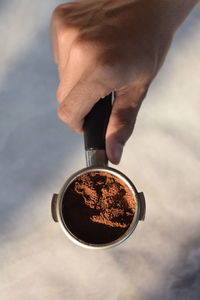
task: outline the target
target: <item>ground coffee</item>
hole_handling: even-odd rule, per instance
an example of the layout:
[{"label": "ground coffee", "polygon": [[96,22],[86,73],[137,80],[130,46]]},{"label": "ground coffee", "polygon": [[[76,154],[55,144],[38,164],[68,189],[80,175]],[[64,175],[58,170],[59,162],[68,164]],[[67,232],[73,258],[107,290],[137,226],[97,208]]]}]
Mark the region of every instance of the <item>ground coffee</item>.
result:
[{"label": "ground coffee", "polygon": [[65,193],[62,206],[62,210],[64,221],[70,231],[80,239],[89,243],[94,243],[98,244],[103,243],[107,243],[117,239],[127,230],[133,218],[135,212],[136,204],[135,198],[127,185],[119,178],[109,173],[97,171],[99,172],[91,172],[81,175],[73,182],[70,185]]}]

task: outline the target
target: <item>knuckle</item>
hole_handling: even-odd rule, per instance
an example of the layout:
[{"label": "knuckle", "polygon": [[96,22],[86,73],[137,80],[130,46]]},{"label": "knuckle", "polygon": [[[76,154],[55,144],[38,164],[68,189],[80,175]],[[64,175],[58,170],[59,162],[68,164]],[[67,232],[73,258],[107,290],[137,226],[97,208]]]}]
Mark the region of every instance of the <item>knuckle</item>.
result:
[{"label": "knuckle", "polygon": [[117,85],[118,87],[119,79],[115,71],[115,69],[112,65],[112,67],[108,66],[99,66],[95,68],[94,76],[95,80],[100,83],[103,87],[109,91],[110,90],[116,89]]},{"label": "knuckle", "polygon": [[146,96],[148,90],[148,86],[146,85],[144,85],[138,88],[138,97],[140,101],[144,99]]},{"label": "knuckle", "polygon": [[64,100],[64,97],[63,92],[61,88],[58,88],[56,94],[56,98],[59,104],[60,103]]},{"label": "knuckle", "polygon": [[82,127],[75,123],[71,123],[69,126],[71,130],[75,131],[77,133],[81,134],[82,132]]},{"label": "knuckle", "polygon": [[60,26],[60,27],[57,33],[57,35],[58,41],[61,46],[66,43],[67,38],[68,34],[68,30],[66,26],[64,25]]},{"label": "knuckle", "polygon": [[57,17],[65,16],[66,14],[70,12],[75,8],[72,7],[74,7],[73,3],[69,2],[71,3],[65,3],[57,5],[53,11],[53,15],[55,15]]},{"label": "knuckle", "polygon": [[52,14],[52,19],[57,25],[57,36],[59,43],[61,43],[66,42],[66,38],[67,39],[70,32],[71,31],[75,31],[76,36],[78,33],[78,28],[74,27],[72,23],[71,25],[70,18],[71,12],[72,14],[74,10],[73,3],[66,3],[64,4],[58,5],[54,10]]},{"label": "knuckle", "polygon": [[78,38],[78,34],[79,34],[77,29],[73,27],[71,27],[66,24],[61,24],[58,29],[57,32],[57,36],[58,42],[61,48],[63,47],[63,48],[70,42],[74,39],[74,40],[71,47],[70,52],[72,52],[73,53],[76,49],[79,54],[80,54],[82,49],[80,45],[76,47],[74,44],[76,43],[76,39]]},{"label": "knuckle", "polygon": [[69,126],[69,128],[77,133],[82,133],[82,123],[80,122],[75,118],[73,113],[69,106],[65,105],[60,105],[57,111],[58,117],[65,123]]},{"label": "knuckle", "polygon": [[71,50],[71,57],[75,58],[73,59],[85,60],[87,63],[88,64],[88,58],[90,58],[90,60],[89,61],[94,62],[93,54],[93,50],[90,46],[88,42],[84,42],[80,41],[78,35],[77,37],[74,41]]},{"label": "knuckle", "polygon": [[59,118],[64,122],[70,126],[70,124],[74,123],[72,122],[73,120],[73,114],[69,107],[64,104],[63,104],[59,106],[57,112]]},{"label": "knuckle", "polygon": [[131,119],[120,117],[119,118],[119,123],[122,127],[131,128],[133,127],[133,120]]},{"label": "knuckle", "polygon": [[143,84],[143,85],[138,88],[138,99],[139,103],[146,97],[150,83],[149,81]]},{"label": "knuckle", "polygon": [[61,17],[63,13],[63,11],[64,5],[62,4],[59,5],[54,8],[56,9],[54,9],[52,14],[53,18],[57,19]]},{"label": "knuckle", "polygon": [[77,30],[77,32],[76,37],[71,48],[71,50],[70,54],[76,59],[80,59],[84,60],[87,64],[94,67],[94,64],[96,68],[98,62],[97,57],[98,59],[98,49],[89,41],[80,40],[80,35]]},{"label": "knuckle", "polygon": [[74,41],[72,46],[71,51],[72,55],[79,57],[83,55],[84,53],[84,47],[81,46],[80,42],[76,41]]},{"label": "knuckle", "polygon": [[125,116],[125,114],[123,113],[117,112],[119,113],[114,113],[115,121],[117,127],[121,127],[132,128],[134,123],[134,119],[130,117]]}]

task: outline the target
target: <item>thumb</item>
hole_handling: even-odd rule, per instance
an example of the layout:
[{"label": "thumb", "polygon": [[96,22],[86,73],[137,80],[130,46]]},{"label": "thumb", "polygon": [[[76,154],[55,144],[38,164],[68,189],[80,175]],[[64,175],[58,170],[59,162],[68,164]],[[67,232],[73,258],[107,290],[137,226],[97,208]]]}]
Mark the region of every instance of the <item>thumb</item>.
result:
[{"label": "thumb", "polygon": [[134,87],[126,87],[116,91],[114,104],[113,105],[112,112],[110,117],[106,134],[106,150],[108,158],[113,164],[118,164],[121,158],[122,152],[123,152],[123,148],[126,142],[131,135],[133,131],[138,111],[145,96],[148,88]]}]

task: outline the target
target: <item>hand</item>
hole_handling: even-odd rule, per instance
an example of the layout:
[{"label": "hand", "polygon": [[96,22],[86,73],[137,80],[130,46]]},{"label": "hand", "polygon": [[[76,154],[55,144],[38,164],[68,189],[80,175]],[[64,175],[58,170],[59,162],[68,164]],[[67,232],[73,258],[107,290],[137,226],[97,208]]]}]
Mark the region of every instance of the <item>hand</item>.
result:
[{"label": "hand", "polygon": [[178,23],[172,13],[172,6],[167,3],[172,1],[156,0],[141,0],[137,1],[131,0],[86,0],[60,5],[54,10],[51,23],[51,32],[55,61],[58,65],[60,81],[57,92],[57,98],[59,103],[58,116],[75,131],[81,134],[84,118],[97,101],[114,90],[116,95],[106,134],[106,150],[108,158],[114,164],[119,163],[124,145],[132,133],[136,119],[137,114],[151,82],[162,65]]}]

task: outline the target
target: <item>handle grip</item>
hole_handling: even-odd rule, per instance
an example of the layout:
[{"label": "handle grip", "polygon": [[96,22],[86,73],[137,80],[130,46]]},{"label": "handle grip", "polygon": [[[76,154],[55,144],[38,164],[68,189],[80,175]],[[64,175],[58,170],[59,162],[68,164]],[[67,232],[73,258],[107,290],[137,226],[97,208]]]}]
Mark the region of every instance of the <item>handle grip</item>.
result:
[{"label": "handle grip", "polygon": [[101,99],[96,103],[88,114],[85,118],[84,124],[83,129],[84,127],[84,139],[85,149],[86,151],[91,150],[105,150],[105,136],[108,123],[112,108],[112,93],[111,93],[105,97]]}]

